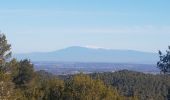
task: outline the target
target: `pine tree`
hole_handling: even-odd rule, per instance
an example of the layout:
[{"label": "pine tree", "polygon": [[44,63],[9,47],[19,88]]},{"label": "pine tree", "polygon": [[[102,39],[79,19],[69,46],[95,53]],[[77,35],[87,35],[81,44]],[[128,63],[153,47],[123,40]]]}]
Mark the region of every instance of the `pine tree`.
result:
[{"label": "pine tree", "polygon": [[163,55],[163,54],[160,50],[159,53],[160,61],[157,62],[157,65],[159,69],[160,69],[163,74],[170,74],[170,45],[168,49],[169,50],[167,50],[165,55]]},{"label": "pine tree", "polygon": [[15,95],[14,85],[11,80],[10,74],[11,74],[9,70],[8,71],[7,61],[11,56],[11,45],[9,44],[8,43],[6,39],[6,36],[4,34],[0,34],[0,100],[9,100],[13,99],[15,100],[14,93]]}]

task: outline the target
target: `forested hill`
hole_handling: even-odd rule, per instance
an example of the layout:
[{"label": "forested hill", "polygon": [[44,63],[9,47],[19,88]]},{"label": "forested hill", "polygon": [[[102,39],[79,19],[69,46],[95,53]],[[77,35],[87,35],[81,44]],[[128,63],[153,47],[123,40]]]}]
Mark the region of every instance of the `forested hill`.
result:
[{"label": "forested hill", "polygon": [[[94,79],[98,79],[104,81],[105,84],[110,85],[117,88],[120,94],[125,96],[128,97],[128,96],[131,97],[137,96],[139,99],[140,100],[166,100],[167,96],[168,87],[170,87],[170,76],[166,75],[158,75],[146,74],[138,72],[131,71],[125,70],[121,70],[123,71],[119,71],[112,73],[113,72],[98,73],[88,74]],[[72,76],[75,76],[73,75],[69,75],[65,76],[58,76],[62,79],[67,80],[71,79]]]},{"label": "forested hill", "polygon": [[159,75],[145,74],[137,72],[130,71],[124,70],[122,71],[120,71],[112,73],[105,73],[91,74],[91,77],[96,78],[103,80],[106,84],[112,85],[112,86],[117,88],[121,94],[125,95],[126,96],[130,96],[134,95],[139,97],[139,100],[166,100],[168,85],[170,86],[170,76],[166,75]]}]

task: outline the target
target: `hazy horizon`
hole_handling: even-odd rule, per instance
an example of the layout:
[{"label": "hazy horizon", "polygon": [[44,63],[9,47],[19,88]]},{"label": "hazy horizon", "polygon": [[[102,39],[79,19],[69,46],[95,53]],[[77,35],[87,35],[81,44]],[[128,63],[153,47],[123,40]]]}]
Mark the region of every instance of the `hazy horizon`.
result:
[{"label": "hazy horizon", "polygon": [[158,53],[158,51],[154,52],[148,51],[137,50],[129,49],[115,49],[109,48],[99,47],[85,46],[70,46],[68,47],[60,48],[55,50],[45,51],[40,51],[26,52],[15,53],[15,52],[12,54],[23,54],[36,53],[42,53],[55,52],[61,50],[67,49],[73,47],[77,47],[84,48],[93,49],[96,50],[94,49],[98,50],[102,49],[106,50],[110,50],[123,51],[134,51],[148,53]]},{"label": "hazy horizon", "polygon": [[12,45],[12,51],[15,53],[45,52],[53,51],[65,48],[72,46],[80,46],[99,47],[113,49],[130,50],[134,50],[148,52],[153,52],[155,53],[159,50],[165,50],[170,43],[169,39],[170,37],[170,21],[169,19],[170,15],[169,11],[170,7],[170,1],[166,0],[165,1],[155,0],[143,0],[139,1],[131,0],[130,1],[124,0],[115,1],[111,0],[80,0],[82,1],[74,0],[64,0],[66,1],[53,0],[49,1],[45,0],[32,0],[26,1],[20,0],[14,1],[7,0],[1,1],[0,12],[0,30],[6,35],[8,40]]}]

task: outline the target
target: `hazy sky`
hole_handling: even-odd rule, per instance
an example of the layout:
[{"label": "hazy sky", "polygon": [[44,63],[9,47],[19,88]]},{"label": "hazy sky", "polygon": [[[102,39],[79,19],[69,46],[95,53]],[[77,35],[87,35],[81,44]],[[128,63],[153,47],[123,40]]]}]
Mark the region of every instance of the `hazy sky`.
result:
[{"label": "hazy sky", "polygon": [[0,30],[6,34],[9,41],[12,45],[13,53],[21,53],[39,51],[43,52],[47,51],[51,51],[63,48],[70,46],[83,46],[100,47],[116,49],[128,49],[144,51],[155,52],[160,49],[165,50],[170,43],[170,0],[0,0]]}]

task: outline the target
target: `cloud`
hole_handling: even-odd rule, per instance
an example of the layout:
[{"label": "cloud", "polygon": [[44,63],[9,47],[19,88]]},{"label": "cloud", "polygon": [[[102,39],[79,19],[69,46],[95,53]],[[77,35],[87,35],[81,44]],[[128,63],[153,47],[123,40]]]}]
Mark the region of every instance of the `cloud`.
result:
[{"label": "cloud", "polygon": [[68,15],[66,16],[71,15],[79,15],[94,16],[92,15],[99,16],[112,16],[116,15],[123,16],[129,15],[128,13],[122,12],[113,12],[109,11],[111,12],[107,11],[109,12],[103,11],[104,12],[100,11],[74,11],[64,10],[66,11],[62,10],[64,11],[56,10],[39,10],[23,9],[8,9],[4,10],[0,10],[1,17],[2,16],[21,16],[19,17],[24,16],[32,16],[37,17],[35,16],[39,17],[42,16],[40,17],[47,16],[63,16]]},{"label": "cloud", "polygon": [[27,35],[32,34],[116,34],[114,35],[118,34],[122,35],[135,34],[151,35],[164,34],[166,35],[167,33],[169,36],[170,32],[170,26],[158,26],[146,25],[144,26],[134,26],[120,27],[104,28],[91,28],[93,27],[89,28],[75,27],[66,27],[62,28],[50,27],[30,27],[20,28],[18,29],[16,28],[12,31],[16,32],[21,35],[24,34],[29,34]]},{"label": "cloud", "polygon": [[170,32],[170,26],[166,26],[158,27],[150,25],[147,25],[143,26],[136,26],[120,27],[104,28],[63,28],[62,30],[62,28],[54,30],[55,29],[50,29],[54,31],[51,33],[94,33],[99,34],[97,33],[106,34],[169,34]]}]

